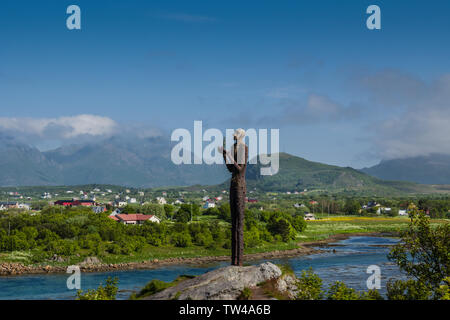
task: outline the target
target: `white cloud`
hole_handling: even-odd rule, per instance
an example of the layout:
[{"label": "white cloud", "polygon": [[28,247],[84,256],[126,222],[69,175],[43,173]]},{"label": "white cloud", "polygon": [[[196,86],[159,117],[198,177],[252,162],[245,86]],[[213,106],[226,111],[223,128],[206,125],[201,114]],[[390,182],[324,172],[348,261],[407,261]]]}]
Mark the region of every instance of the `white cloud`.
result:
[{"label": "white cloud", "polygon": [[283,107],[280,111],[269,116],[265,116],[259,119],[258,123],[277,123],[280,125],[312,125],[323,122],[332,122],[345,121],[355,119],[360,116],[361,107],[355,104],[343,105],[327,97],[329,96],[312,93],[304,99],[282,99],[279,104]]},{"label": "white cloud", "polygon": [[[432,83],[427,83],[412,77],[389,76],[396,82],[388,81],[384,73],[373,76],[371,81],[378,83],[375,93],[383,99],[384,107],[390,107],[402,106],[400,114],[392,116],[382,123],[378,123],[373,126],[375,135],[374,140],[378,154],[385,159],[401,158],[425,155],[435,153],[450,154],[450,74],[444,74]],[[396,91],[392,89],[392,85],[400,89]],[[401,90],[409,87],[410,90]]]},{"label": "white cloud", "polygon": [[54,139],[73,139],[82,136],[88,136],[95,137],[112,135],[115,131],[117,127],[117,123],[113,120],[107,117],[85,114],[73,116],[54,118],[14,118],[0,117],[0,130],[11,134],[15,136],[21,136],[27,138]]}]

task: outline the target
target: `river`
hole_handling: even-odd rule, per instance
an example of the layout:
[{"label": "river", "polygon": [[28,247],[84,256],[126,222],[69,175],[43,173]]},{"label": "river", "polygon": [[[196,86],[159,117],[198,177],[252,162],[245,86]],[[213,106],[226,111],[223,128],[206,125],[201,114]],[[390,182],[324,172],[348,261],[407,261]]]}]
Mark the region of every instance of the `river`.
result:
[{"label": "river", "polygon": [[[328,247],[320,248],[322,252],[317,254],[290,258],[267,260],[276,263],[289,264],[297,275],[301,275],[301,271],[310,267],[322,278],[325,287],[337,280],[343,281],[350,287],[360,290],[367,290],[366,284],[367,278],[371,275],[366,273],[367,269],[370,265],[377,265],[381,271],[381,293],[386,294],[386,283],[390,278],[399,279],[405,279],[405,277],[395,265],[387,260],[387,255],[390,246],[398,242],[397,239],[390,238],[358,236],[339,241]],[[138,291],[148,282],[153,279],[159,279],[165,281],[171,281],[181,274],[198,275],[213,269],[229,264],[225,262],[207,265],[193,266],[170,266],[147,270],[131,270],[112,272],[84,273],[81,276],[81,286],[82,290],[97,288],[100,283],[104,283],[108,276],[119,278],[119,286],[118,299],[127,299],[133,291]],[[25,275],[0,277],[0,299],[74,299],[76,295],[76,290],[68,290],[66,284],[69,274],[46,274],[42,275]],[[250,264],[257,264],[263,262],[255,260]]]}]

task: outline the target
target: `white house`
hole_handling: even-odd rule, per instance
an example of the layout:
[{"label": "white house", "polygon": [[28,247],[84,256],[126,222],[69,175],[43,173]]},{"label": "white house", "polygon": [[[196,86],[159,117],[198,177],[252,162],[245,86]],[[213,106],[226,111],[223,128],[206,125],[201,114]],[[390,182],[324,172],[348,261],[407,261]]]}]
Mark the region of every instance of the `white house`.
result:
[{"label": "white house", "polygon": [[130,198],[129,201],[130,204],[133,204],[137,202],[136,198]]},{"label": "white house", "polygon": [[155,215],[151,215],[149,221],[156,223],[160,223],[160,219],[156,216]]},{"label": "white house", "polygon": [[165,198],[163,197],[158,197],[157,198],[156,197],[158,204],[163,204],[161,205],[167,204],[167,202]]},{"label": "white house", "polygon": [[407,210],[399,210],[398,215],[401,216],[407,216],[408,215]]},{"label": "white house", "polygon": [[20,203],[19,205],[18,203],[18,208],[21,209],[29,210],[31,209],[31,205],[29,204],[24,203]]},{"label": "white house", "polygon": [[304,217],[304,220],[314,220],[316,219],[314,215],[315,214],[310,213],[306,213]]},{"label": "white house", "polygon": [[119,208],[124,207],[128,204],[127,203],[126,201],[119,201],[118,200],[117,205]]},{"label": "white house", "polygon": [[118,208],[116,208],[110,215],[110,216],[114,216],[121,213],[121,210]]},{"label": "white house", "polygon": [[207,201],[204,205],[203,208],[205,209],[212,208],[216,207],[216,204],[215,203],[211,201]]}]

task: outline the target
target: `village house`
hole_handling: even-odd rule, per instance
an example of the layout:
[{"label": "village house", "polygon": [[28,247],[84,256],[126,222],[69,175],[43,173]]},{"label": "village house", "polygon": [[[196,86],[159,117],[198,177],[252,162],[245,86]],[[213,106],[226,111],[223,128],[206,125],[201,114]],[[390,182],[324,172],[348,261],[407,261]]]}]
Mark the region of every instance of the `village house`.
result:
[{"label": "village house", "polygon": [[100,213],[105,212],[107,211],[106,207],[102,206],[93,206],[92,209],[93,212],[96,213]]},{"label": "village house", "polygon": [[185,203],[184,199],[179,199],[175,200],[174,204],[181,204]]},{"label": "village house", "polygon": [[156,198],[158,203],[158,204],[165,205],[163,204],[167,204],[167,202],[165,198],[163,197],[158,197]]},{"label": "village house", "polygon": [[206,201],[206,202],[203,207],[205,209],[212,208],[216,207],[216,205],[213,201],[210,200]]},{"label": "village house", "polygon": [[144,221],[150,221],[156,223],[160,223],[160,219],[157,217],[153,215],[137,214],[117,214],[115,215],[111,215],[108,217],[120,223],[121,223],[129,225],[128,224],[140,225],[144,223],[146,222]]},{"label": "village house", "polygon": [[10,201],[6,202],[0,202],[0,211],[2,211],[10,209],[18,209],[29,210],[31,209],[31,205],[26,203],[21,203],[14,201]]},{"label": "village house", "polygon": [[114,216],[121,213],[121,209],[117,208],[110,214],[110,216]]},{"label": "village house", "polygon": [[18,202],[0,202],[0,210],[5,210],[9,209],[18,208],[19,204]]},{"label": "village house", "polygon": [[42,196],[41,195],[41,199],[51,199],[52,197],[52,195],[50,193],[44,192]]},{"label": "village house", "polygon": [[74,199],[70,200],[58,200],[54,202],[54,205],[59,205],[69,207],[78,206],[82,206],[91,207],[96,206],[96,205],[95,201],[91,200],[79,200]]},{"label": "village house", "polygon": [[30,210],[31,208],[31,204],[23,203],[19,203],[18,206],[19,209]]},{"label": "village house", "polygon": [[305,213],[304,220],[310,221],[308,220],[314,220],[316,219],[314,215],[315,214],[309,213]]},{"label": "village house", "polygon": [[124,207],[128,204],[127,203],[126,201],[115,201],[115,206],[120,207],[118,208]]}]

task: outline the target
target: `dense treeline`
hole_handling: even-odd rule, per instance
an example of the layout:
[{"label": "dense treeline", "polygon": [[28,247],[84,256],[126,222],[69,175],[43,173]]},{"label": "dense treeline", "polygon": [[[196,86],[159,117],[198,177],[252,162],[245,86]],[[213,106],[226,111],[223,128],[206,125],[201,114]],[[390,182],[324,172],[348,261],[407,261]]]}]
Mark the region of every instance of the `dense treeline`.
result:
[{"label": "dense treeline", "polygon": [[[262,207],[266,208],[277,209],[293,214],[297,211],[335,215],[351,215],[376,216],[379,207],[384,208],[390,208],[389,212],[382,211],[381,213],[390,216],[397,216],[400,210],[409,210],[416,208],[423,210],[432,218],[450,218],[450,199],[446,196],[438,197],[408,198],[358,197],[348,197],[324,196],[318,195],[304,198],[292,195],[288,195],[282,194],[272,198],[266,199],[255,204],[249,204],[248,208],[258,208]],[[375,202],[380,205],[376,207],[365,208],[371,202]],[[294,205],[304,205],[300,208],[294,208]]]},{"label": "dense treeline", "polygon": [[[183,205],[178,208],[158,206],[164,213],[157,214],[164,217],[163,222],[159,224],[147,221],[142,225],[124,225],[109,218],[107,213],[97,214],[92,212],[90,208],[77,207],[73,208],[67,208],[55,206],[45,208],[39,213],[18,212],[14,211],[5,212],[0,215],[0,252],[32,250],[33,262],[40,262],[55,255],[66,257],[76,255],[83,256],[128,255],[141,252],[145,248],[167,246],[182,247],[197,246],[209,249],[221,248],[230,249],[230,225],[225,222],[230,220],[229,204],[226,204],[217,209],[219,219],[210,219],[204,222],[198,221],[191,221],[192,215],[196,216],[200,214],[199,206]],[[288,242],[294,239],[297,233],[305,229],[306,225],[301,215],[293,216],[287,213],[274,211],[261,211],[253,209],[246,211],[244,238],[246,248],[256,247],[265,243],[282,242]],[[133,212],[154,213],[155,206],[134,209],[128,206],[124,211]]]}]

